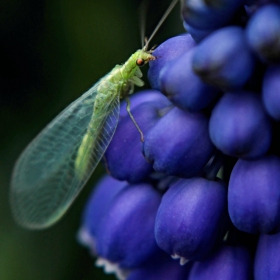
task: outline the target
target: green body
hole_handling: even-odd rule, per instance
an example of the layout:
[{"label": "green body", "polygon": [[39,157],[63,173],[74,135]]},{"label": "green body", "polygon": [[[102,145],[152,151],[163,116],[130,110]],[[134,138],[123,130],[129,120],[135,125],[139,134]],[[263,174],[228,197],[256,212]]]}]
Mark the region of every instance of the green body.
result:
[{"label": "green body", "polygon": [[142,50],[138,50],[130,56],[130,58],[122,65],[116,65],[105,77],[101,79],[97,89],[97,93],[94,105],[92,119],[89,125],[87,134],[85,135],[79,148],[75,164],[77,171],[80,175],[82,177],[87,170],[90,154],[85,151],[89,146],[92,147],[96,145],[95,140],[99,138],[96,132],[100,132],[100,129],[95,129],[103,126],[105,119],[101,120],[98,116],[102,115],[103,112],[108,111],[107,106],[112,100],[121,99],[133,93],[134,85],[141,87],[145,84],[141,79],[142,73],[136,62],[140,57],[145,63],[156,58],[150,54],[150,53]]}]

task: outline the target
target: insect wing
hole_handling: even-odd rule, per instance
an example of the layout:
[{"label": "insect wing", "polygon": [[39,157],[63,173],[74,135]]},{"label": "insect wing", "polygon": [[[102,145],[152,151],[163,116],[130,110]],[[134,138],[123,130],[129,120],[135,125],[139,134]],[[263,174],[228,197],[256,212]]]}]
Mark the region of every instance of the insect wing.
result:
[{"label": "insect wing", "polygon": [[79,98],[71,104],[50,123],[27,147],[20,156],[14,168],[11,185],[11,202],[13,214],[18,223],[25,227],[36,229],[48,227],[58,220],[65,212],[69,207],[88,179],[102,157],[114,134],[118,122],[120,102],[118,94],[105,105],[101,113],[93,114],[94,104],[97,94],[98,83],[87,91]]}]

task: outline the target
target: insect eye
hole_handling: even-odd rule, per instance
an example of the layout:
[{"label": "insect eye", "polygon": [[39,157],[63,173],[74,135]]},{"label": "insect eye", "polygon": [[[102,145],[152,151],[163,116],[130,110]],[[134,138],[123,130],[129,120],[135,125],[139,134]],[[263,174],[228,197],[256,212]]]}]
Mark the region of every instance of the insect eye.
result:
[{"label": "insect eye", "polygon": [[139,66],[143,66],[145,63],[144,59],[140,58],[139,57],[136,61],[136,64]]}]

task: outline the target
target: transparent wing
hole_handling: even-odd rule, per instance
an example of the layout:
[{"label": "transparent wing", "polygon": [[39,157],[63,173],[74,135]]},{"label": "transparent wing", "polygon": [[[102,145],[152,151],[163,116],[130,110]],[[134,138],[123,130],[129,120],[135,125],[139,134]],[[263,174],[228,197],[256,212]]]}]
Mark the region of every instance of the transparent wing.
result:
[{"label": "transparent wing", "polygon": [[119,114],[119,95],[117,94],[102,106],[102,110],[93,114],[94,103],[97,95],[98,84],[90,89],[74,102],[71,104],[48,125],[29,145],[23,152],[16,163],[13,173],[11,185],[11,200],[12,210],[16,220],[23,226],[30,228],[44,228],[50,226],[60,218],[69,207],[88,179],[102,157],[113,136],[117,125]]}]

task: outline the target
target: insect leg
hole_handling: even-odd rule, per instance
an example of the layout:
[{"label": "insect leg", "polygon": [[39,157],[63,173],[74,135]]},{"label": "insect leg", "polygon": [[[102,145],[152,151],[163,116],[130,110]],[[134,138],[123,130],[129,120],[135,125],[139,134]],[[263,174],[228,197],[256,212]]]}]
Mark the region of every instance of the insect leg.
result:
[{"label": "insect leg", "polygon": [[131,87],[128,93],[129,95],[133,93],[134,93],[134,84],[131,84]]},{"label": "insect leg", "polygon": [[130,111],[130,101],[129,97],[126,97],[125,99],[127,103],[127,104],[126,108],[129,115],[131,119],[138,131],[139,131],[140,135],[141,142],[144,142],[144,135],[137,123]]},{"label": "insect leg", "polygon": [[144,83],[141,79],[136,76],[131,77],[128,81],[129,81],[129,82],[134,84],[140,87],[141,87],[145,84]]}]

